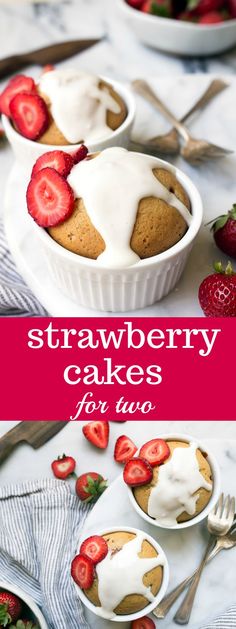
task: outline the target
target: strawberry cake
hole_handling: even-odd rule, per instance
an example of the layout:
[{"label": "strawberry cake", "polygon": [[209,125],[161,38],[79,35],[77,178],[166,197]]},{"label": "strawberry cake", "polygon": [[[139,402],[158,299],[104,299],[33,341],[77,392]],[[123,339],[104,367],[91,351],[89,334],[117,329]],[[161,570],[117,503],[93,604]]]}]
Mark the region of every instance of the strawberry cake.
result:
[{"label": "strawberry cake", "polygon": [[166,440],[160,439],[153,439],[142,446],[137,457],[127,462],[124,469],[124,480],[132,489],[135,500],[143,512],[163,526],[172,527],[178,524],[192,519],[204,510],[211,498],[213,486],[212,473],[211,467],[207,458],[207,454],[198,447],[197,443],[171,439]]},{"label": "strawberry cake", "polygon": [[39,158],[34,166],[27,192],[27,204],[29,213],[40,226],[47,228],[49,234],[60,246],[78,255],[95,260],[107,268],[130,267],[141,259],[148,258],[164,252],[181,240],[192,222],[190,200],[182,185],[178,180],[173,167],[164,163],[162,167],[157,167],[157,159],[150,156],[132,152],[120,147],[113,147],[96,154],[89,154],[83,145],[73,156],[61,151],[49,152]]},{"label": "strawberry cake", "polygon": [[163,582],[163,575],[166,564],[165,557],[160,548],[159,553],[153,539],[153,546],[149,536],[139,530],[134,531],[124,530],[116,530],[106,533],[101,536],[95,535],[85,540],[80,547],[79,554],[72,560],[71,571],[72,577],[93,606],[96,614],[104,618],[113,619],[117,616],[123,616],[132,615],[142,610],[149,604],[154,602]]},{"label": "strawberry cake", "polygon": [[48,145],[68,145],[79,144],[83,142],[91,143],[102,140],[110,136],[112,132],[121,126],[127,115],[126,105],[118,93],[114,90],[112,86],[98,76],[90,75],[75,69],[63,69],[57,70],[52,68],[51,70],[43,73],[37,83],[30,77],[23,75],[17,75],[9,81],[6,87],[0,95],[0,111],[10,119],[15,129],[23,136],[31,140]]}]

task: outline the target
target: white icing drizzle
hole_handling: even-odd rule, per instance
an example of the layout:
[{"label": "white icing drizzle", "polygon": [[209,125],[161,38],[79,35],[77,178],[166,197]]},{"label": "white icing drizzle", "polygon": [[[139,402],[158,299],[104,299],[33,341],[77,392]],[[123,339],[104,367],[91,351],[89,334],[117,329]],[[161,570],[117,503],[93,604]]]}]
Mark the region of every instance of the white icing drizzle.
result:
[{"label": "white icing drizzle", "polygon": [[101,78],[81,72],[77,70],[67,69],[45,72],[40,79],[39,84],[39,88],[41,93],[48,97],[51,103],[51,112],[57,126],[69,143],[77,143],[82,141],[87,143],[99,140],[111,135],[112,131],[106,123],[106,115],[108,110],[116,114],[120,112],[120,105],[112,98],[107,89],[101,89],[99,85]]},{"label": "white icing drizzle", "polygon": [[149,558],[142,558],[137,555],[141,552],[143,542],[146,538],[144,533],[139,532],[132,540],[124,544],[120,551],[114,553],[110,550],[104,560],[97,564],[96,568],[98,580],[98,594],[101,606],[96,608],[96,613],[104,618],[110,619],[116,617],[114,610],[126,595],[135,594],[143,595],[147,600],[151,602],[155,600],[150,587],[146,587],[143,582],[144,575],[156,567],[164,564],[164,555],[160,552],[157,557]]},{"label": "white icing drizzle", "polygon": [[196,443],[191,442],[188,448],[176,447],[173,452],[171,459],[165,464],[159,467],[157,483],[151,490],[148,503],[148,515],[154,518],[164,525],[168,526],[172,526],[176,525],[178,516],[185,511],[190,515],[194,515],[195,513],[198,494],[192,495],[201,488],[211,491],[213,485],[205,480],[200,471],[196,453],[198,447]]},{"label": "white icing drizzle", "polygon": [[74,192],[76,198],[82,198],[91,221],[102,237],[106,245],[105,251],[98,258],[99,262],[105,266],[112,267],[124,267],[132,265],[140,260],[139,256],[131,250],[130,244],[139,202],[143,198],[153,196],[161,199],[178,209],[189,227],[192,217],[189,211],[175,195],[167,190],[154,175],[153,171],[157,166],[157,162],[153,157],[132,152],[122,148],[112,147],[103,151],[93,159],[83,160],[74,167],[68,177],[68,181]]}]

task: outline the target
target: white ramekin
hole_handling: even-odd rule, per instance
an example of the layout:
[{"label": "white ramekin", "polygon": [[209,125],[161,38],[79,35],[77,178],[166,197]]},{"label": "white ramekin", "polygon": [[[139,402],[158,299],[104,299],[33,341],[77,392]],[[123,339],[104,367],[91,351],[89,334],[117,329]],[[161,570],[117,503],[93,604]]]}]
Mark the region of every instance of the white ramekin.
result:
[{"label": "white ramekin", "polygon": [[[163,580],[160,589],[155,598],[154,602],[150,603],[140,611],[133,614],[123,615],[118,615],[111,619],[114,622],[131,622],[148,614],[161,602],[167,590],[169,579],[169,568],[166,556],[163,550],[157,541],[151,536],[145,532],[145,539],[151,543],[158,553],[162,553],[164,558],[163,563]],[[143,532],[139,529],[120,525],[97,532],[97,535],[103,536],[101,535],[112,533],[119,531],[123,531],[136,534]],[[98,616],[96,606],[92,604],[83,591],[76,583],[75,585],[77,592],[81,600],[88,609]],[[82,542],[87,536],[82,535],[79,544],[77,552],[79,553],[79,549]]]},{"label": "white ramekin", "polygon": [[[80,144],[76,144],[63,146],[43,144],[27,139],[15,130],[10,120],[4,115],[2,115],[2,124],[8,140],[13,150],[16,160],[26,176],[30,177],[33,165],[38,158],[43,154],[49,151],[56,150],[62,150],[68,153],[73,153],[79,148]],[[88,144],[89,152],[96,152],[112,146],[119,146],[127,148],[129,143],[132,127],[134,122],[136,106],[134,98],[130,89],[118,82],[105,77],[100,77],[105,81],[110,84],[123,100],[127,109],[127,114],[126,118],[119,128],[114,131],[111,131],[111,135],[103,140]]]},{"label": "white ramekin", "polygon": [[[174,171],[177,178],[183,186],[190,198],[193,219],[186,233],[180,241],[168,250],[158,255],[140,261],[133,266],[122,269],[111,269],[102,267],[98,261],[85,258],[67,250],[54,241],[45,230],[41,228],[32,220],[34,230],[41,242],[48,266],[49,273],[57,286],[62,292],[80,305],[97,310],[115,312],[126,312],[146,307],[160,300],[172,290],[180,278],[185,266],[194,241],[201,225],[203,212],[201,198],[195,186],[187,175],[175,167]],[[170,165],[159,158],[155,158],[157,167],[169,169]]]},{"label": "white ramekin", "polygon": [[33,620],[38,624],[40,629],[48,629],[48,626],[39,608],[30,596],[21,590],[18,586],[2,581],[0,581],[0,591],[5,590],[14,594],[24,602],[28,606],[34,617]]},{"label": "white ramekin", "polygon": [[117,7],[125,19],[140,41],[149,46],[173,54],[189,56],[206,56],[219,54],[228,49],[235,46],[236,40],[236,19],[226,20],[218,24],[201,25],[196,23],[144,13],[133,8],[127,4],[126,0],[117,0]]},{"label": "white ramekin", "polygon": [[164,529],[178,530],[190,527],[200,522],[206,518],[215,505],[220,495],[221,480],[220,469],[216,459],[205,445],[197,439],[189,435],[184,434],[170,434],[158,435],[159,438],[166,440],[170,440],[190,442],[196,442],[201,451],[208,453],[207,459],[211,467],[213,478],[213,489],[211,497],[205,508],[195,517],[187,521],[179,523],[173,526],[162,525],[156,520],[144,512],[138,504],[135,498],[131,487],[127,486],[129,498],[133,507],[140,517],[156,527]]}]

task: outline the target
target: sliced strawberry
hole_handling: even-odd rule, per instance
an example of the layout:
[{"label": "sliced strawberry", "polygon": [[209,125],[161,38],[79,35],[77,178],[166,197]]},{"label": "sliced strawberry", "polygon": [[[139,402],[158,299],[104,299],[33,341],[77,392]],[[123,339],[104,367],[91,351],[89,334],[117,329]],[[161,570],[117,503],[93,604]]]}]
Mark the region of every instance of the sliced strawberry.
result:
[{"label": "sliced strawberry", "polygon": [[77,151],[73,153],[72,157],[73,157],[74,164],[76,164],[81,161],[85,159],[88,153],[88,148],[84,145],[82,144]]},{"label": "sliced strawberry", "polygon": [[132,7],[137,9],[141,8],[141,6],[143,2],[143,0],[127,0],[127,3]]},{"label": "sliced strawberry", "polygon": [[9,106],[12,119],[18,131],[25,137],[32,140],[38,139],[46,130],[49,124],[49,116],[47,107],[43,99],[38,94],[26,93],[18,93],[11,101]]},{"label": "sliced strawberry", "polygon": [[131,629],[155,629],[155,624],[153,621],[153,620],[146,616],[143,617],[136,620],[132,621],[131,625]]},{"label": "sliced strawberry", "polygon": [[144,458],[149,462],[152,467],[158,465],[162,463],[168,458],[170,454],[170,450],[167,442],[162,439],[152,439],[143,445],[140,450],[139,455]]},{"label": "sliced strawberry", "polygon": [[104,538],[98,535],[94,535],[86,539],[82,544],[80,548],[80,553],[88,557],[92,560],[93,564],[96,564],[102,561],[106,556],[108,552],[108,546]]},{"label": "sliced strawberry", "polygon": [[105,449],[107,447],[109,439],[109,423],[106,421],[93,421],[83,426],[83,433],[87,440],[88,440],[95,446],[101,449]]},{"label": "sliced strawberry", "polygon": [[138,458],[133,458],[128,461],[125,465],[123,473],[123,476],[125,483],[131,486],[139,486],[147,484],[152,480],[153,476],[153,471],[151,466],[148,461],[140,457],[136,457]]},{"label": "sliced strawberry", "polygon": [[72,577],[79,587],[84,590],[88,589],[92,586],[94,579],[94,565],[92,561],[89,557],[79,554],[73,560],[71,566],[71,573]]},{"label": "sliced strawberry", "polygon": [[66,456],[64,453],[63,455],[58,457],[57,459],[52,462],[51,467],[55,477],[61,479],[65,479],[69,476],[73,474],[74,471],[76,466],[76,462],[74,458],[70,456]]},{"label": "sliced strawberry", "polygon": [[36,87],[35,83],[33,79],[27,76],[19,74],[12,78],[7,85],[3,91],[0,95],[0,112],[4,114],[9,117],[10,115],[10,110],[9,105],[13,98],[19,93],[36,93]]},{"label": "sliced strawberry", "polygon": [[125,463],[130,459],[133,457],[137,450],[138,449],[130,438],[124,435],[123,435],[119,437],[118,438],[115,445],[114,453],[114,457],[116,461],[121,463]]},{"label": "sliced strawberry", "polygon": [[208,25],[220,23],[224,21],[224,19],[220,12],[218,11],[212,11],[208,13],[207,13],[199,18],[198,23],[204,25]]},{"label": "sliced strawberry", "polygon": [[53,168],[61,175],[66,178],[69,174],[74,164],[73,159],[71,155],[63,151],[59,150],[51,151],[43,154],[39,157],[34,165],[31,176],[32,177],[38,172],[44,168],[48,167]]},{"label": "sliced strawberry", "polygon": [[45,227],[54,226],[62,222],[72,214],[74,206],[74,195],[72,190],[67,181],[61,175],[51,168],[44,168],[37,173],[31,180],[28,186],[26,195],[28,211],[32,217],[40,226]]}]

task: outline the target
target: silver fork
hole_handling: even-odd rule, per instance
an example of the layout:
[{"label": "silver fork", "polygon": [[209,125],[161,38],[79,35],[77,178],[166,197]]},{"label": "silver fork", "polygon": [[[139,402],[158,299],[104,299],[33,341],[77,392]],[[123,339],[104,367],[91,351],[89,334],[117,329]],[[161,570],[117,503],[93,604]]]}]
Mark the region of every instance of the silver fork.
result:
[{"label": "silver fork", "polygon": [[183,141],[180,151],[181,154],[184,159],[189,162],[197,165],[208,160],[219,158],[233,153],[233,151],[220,147],[205,140],[196,139],[191,136],[186,126],[182,122],[178,121],[164,103],[157,96],[150,87],[147,82],[141,79],[137,79],[132,82],[132,85],[136,91],[157,108],[168,120],[177,131]]},{"label": "silver fork", "polygon": [[[197,571],[196,569],[190,576],[185,579],[168,594],[164,597],[159,605],[152,612],[157,618],[161,619],[165,618],[165,617],[177,599],[184,590],[189,583],[191,582]],[[207,563],[211,561],[222,549],[227,550],[233,548],[236,544],[236,520],[235,520],[228,534],[222,537],[218,538],[213,549],[210,553],[207,559]]]},{"label": "silver fork", "polygon": [[[178,153],[180,149],[179,137],[177,131],[172,127],[168,132],[151,138],[144,143],[131,141],[135,146],[142,145],[148,150],[152,151],[156,150],[160,153],[171,155],[179,154]],[[195,113],[204,109],[215,97],[230,85],[221,79],[213,79],[210,83],[207,88],[201,96],[180,120],[181,124],[187,122],[193,115]]]},{"label": "silver fork", "polygon": [[209,555],[213,548],[217,538],[227,534],[233,524],[235,511],[235,499],[230,497],[229,494],[225,499],[223,493],[222,493],[215,507],[208,516],[207,525],[209,531],[211,535],[205,552],[203,558],[195,575],[192,581],[188,591],[182,603],[174,616],[174,621],[178,624],[188,624],[190,617],[197,589],[201,575],[206,564]]}]

